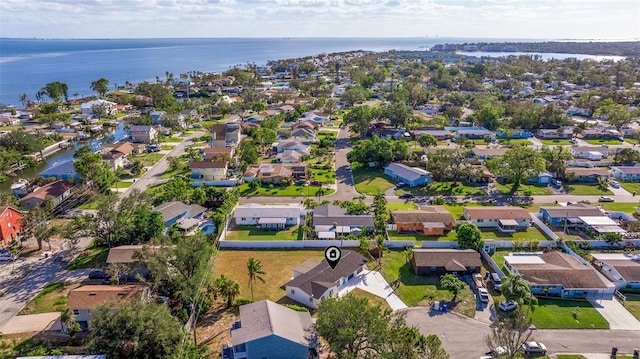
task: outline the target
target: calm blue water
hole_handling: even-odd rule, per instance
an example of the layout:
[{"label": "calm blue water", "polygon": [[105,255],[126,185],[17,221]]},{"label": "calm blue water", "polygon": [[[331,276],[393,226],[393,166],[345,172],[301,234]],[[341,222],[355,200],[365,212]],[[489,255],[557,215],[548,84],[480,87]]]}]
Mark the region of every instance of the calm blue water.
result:
[{"label": "calm blue water", "polygon": [[110,81],[110,86],[129,82],[153,81],[157,76],[163,79],[168,70],[178,79],[180,74],[195,70],[205,72],[221,72],[235,65],[251,63],[261,65],[273,60],[301,57],[323,53],[357,50],[383,51],[392,49],[403,50],[416,50],[442,42],[463,42],[469,40],[404,38],[395,39],[360,38],[293,38],[241,39],[122,39],[100,40],[48,40],[26,39],[0,39],[0,103],[21,106],[20,97],[24,92],[33,100],[37,91],[47,83],[60,80],[68,85],[70,99],[76,93],[81,97],[95,94],[90,88],[91,82],[103,77]]}]

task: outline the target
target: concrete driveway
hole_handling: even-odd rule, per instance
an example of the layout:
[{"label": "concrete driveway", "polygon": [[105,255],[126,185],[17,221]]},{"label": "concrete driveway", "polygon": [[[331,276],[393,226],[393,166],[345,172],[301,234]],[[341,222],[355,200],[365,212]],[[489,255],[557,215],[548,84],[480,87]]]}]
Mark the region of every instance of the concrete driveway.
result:
[{"label": "concrete driveway", "polygon": [[376,271],[365,270],[355,277],[348,281],[344,289],[340,291],[339,295],[342,296],[348,293],[354,289],[358,288],[373,294],[386,300],[393,311],[407,308],[407,305],[396,295],[391,287],[380,273]]},{"label": "concrete driveway", "polygon": [[[616,299],[608,300],[593,300],[588,300],[593,306],[609,323],[611,330],[633,330],[637,331],[640,330],[640,322],[625,308]],[[639,347],[640,343],[638,343]]]},{"label": "concrete driveway", "polygon": [[0,333],[5,334],[14,334],[32,332],[40,332],[46,330],[61,330],[62,328],[59,320],[60,316],[60,312],[49,312],[51,313],[46,313],[26,315],[21,315],[15,316],[10,319],[0,328]]}]

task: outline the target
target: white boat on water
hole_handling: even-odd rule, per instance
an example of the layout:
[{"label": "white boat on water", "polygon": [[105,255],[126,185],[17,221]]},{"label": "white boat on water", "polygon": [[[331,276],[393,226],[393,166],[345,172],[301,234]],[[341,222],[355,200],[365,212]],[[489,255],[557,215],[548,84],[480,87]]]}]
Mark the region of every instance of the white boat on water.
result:
[{"label": "white boat on water", "polygon": [[76,139],[81,140],[85,140],[90,138],[90,135],[83,131],[80,131],[76,133]]},{"label": "white boat on water", "polygon": [[103,126],[101,125],[95,125],[91,127],[90,130],[92,133],[96,133],[99,132],[103,130]]}]

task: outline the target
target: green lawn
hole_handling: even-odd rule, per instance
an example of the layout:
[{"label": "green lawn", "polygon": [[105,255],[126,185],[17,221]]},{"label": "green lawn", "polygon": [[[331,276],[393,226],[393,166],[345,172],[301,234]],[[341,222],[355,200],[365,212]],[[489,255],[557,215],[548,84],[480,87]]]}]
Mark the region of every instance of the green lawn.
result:
[{"label": "green lawn", "polygon": [[498,267],[501,268],[504,266],[505,259],[503,258],[513,251],[512,249],[497,249],[491,256],[491,257]]},{"label": "green lawn", "polygon": [[418,205],[414,203],[387,203],[386,207],[387,207],[388,210],[414,210],[418,209]]},{"label": "green lawn", "polygon": [[501,144],[506,145],[510,145],[519,144],[527,146],[533,144],[527,139],[500,139],[497,141]]},{"label": "green lawn", "polygon": [[395,185],[388,176],[384,175],[383,169],[358,168],[353,170],[353,174],[356,191],[363,194],[374,195],[383,193],[387,190],[394,187]]},{"label": "green lawn", "polygon": [[533,307],[533,311],[529,313],[533,324],[539,329],[609,329],[609,324],[597,311],[590,303],[586,301],[559,299],[539,299],[538,305]]},{"label": "green lawn", "polygon": [[[241,196],[249,197],[258,196],[271,196],[276,197],[289,196],[307,196],[311,197],[315,196],[319,189],[323,187],[319,186],[297,186],[293,185],[282,188],[280,185],[275,185],[271,189],[269,185],[262,185],[254,192],[251,191],[247,183],[242,183],[238,188],[240,192]],[[326,196],[334,192],[334,190],[324,187]]]},{"label": "green lawn", "polygon": [[161,150],[172,150],[175,146],[176,145],[161,145]]},{"label": "green lawn", "polygon": [[97,209],[98,203],[97,201],[88,201],[77,207],[79,209]]},{"label": "green lawn", "polygon": [[161,137],[159,140],[160,143],[165,142],[173,143],[177,143],[182,142],[183,139],[178,137]]},{"label": "green lawn", "polygon": [[619,202],[604,202],[600,204],[604,210],[605,209],[611,211],[619,211],[631,214],[635,213],[639,206],[639,203]]},{"label": "green lawn", "polygon": [[356,288],[349,293],[351,294],[360,297],[366,298],[371,305],[379,306],[383,309],[390,309],[389,305],[388,304],[385,299],[363,290],[359,288]]},{"label": "green lawn", "polygon": [[170,171],[168,170],[161,174],[160,177],[162,179],[170,179],[176,176],[181,175],[185,175],[190,173],[190,170],[187,168],[183,170],[176,170]]},{"label": "green lawn", "polygon": [[545,145],[551,145],[549,146],[558,145],[563,146],[567,145],[571,145],[573,144],[570,140],[566,139],[546,139],[544,140],[540,140],[541,143]]},{"label": "green lawn", "polygon": [[502,240],[525,241],[544,241],[549,239],[536,227],[534,226],[527,229],[527,231],[521,231],[513,233],[505,233],[498,231],[486,230],[482,230],[483,238],[487,239]]},{"label": "green lawn", "polygon": [[455,185],[450,180],[445,182],[436,182],[429,185],[425,187],[423,191],[425,195],[445,195],[449,196],[453,195],[457,196],[476,195],[484,195],[486,194],[482,187],[476,184],[465,184],[461,182],[457,182]]},{"label": "green lawn", "polygon": [[558,354],[556,357],[556,359],[589,359],[581,355],[574,355],[562,354]]},{"label": "green lawn", "polygon": [[613,139],[609,140],[589,139],[583,141],[593,145],[620,145],[624,142],[617,140]]},{"label": "green lawn", "polygon": [[333,184],[335,181],[335,172],[333,168],[331,169],[326,170],[322,169],[313,169],[313,167],[310,171],[311,179],[319,181],[322,183],[329,184]]},{"label": "green lawn", "polygon": [[[545,185],[536,185],[524,184],[519,186],[517,192],[518,192],[524,195],[551,195],[552,191]],[[495,186],[498,191],[503,194],[512,194],[512,188],[513,184],[504,184],[496,183]]]},{"label": "green lawn", "polygon": [[164,155],[159,153],[149,153],[141,156],[138,156],[133,159],[138,160],[140,160],[143,164],[145,166],[152,166],[163,158]]},{"label": "green lawn", "polygon": [[627,191],[631,193],[635,192],[640,193],[640,182],[620,182],[621,187]]},{"label": "green lawn", "polygon": [[597,188],[596,184],[572,183],[568,184],[565,184],[565,187],[571,195],[601,195],[601,193],[605,195],[610,195],[614,193],[609,190],[604,191],[604,193],[599,189]]},{"label": "green lawn", "polygon": [[624,306],[627,310],[639,320],[640,320],[640,294],[629,294],[625,293],[626,299]]},{"label": "green lawn", "polygon": [[276,240],[290,241],[297,240],[302,240],[302,232],[298,231],[299,226],[293,226],[281,231],[274,231],[260,230],[253,226],[237,226],[227,231],[226,240],[253,241]]},{"label": "green lawn", "polygon": [[416,233],[403,233],[401,234],[396,231],[388,231],[389,237],[390,240],[407,241],[407,240],[412,241],[455,241],[456,239],[455,235],[455,231],[450,231],[442,236],[427,236],[422,234]]},{"label": "green lawn", "polygon": [[112,188],[126,188],[130,187],[133,183],[134,182],[128,181],[117,181],[113,186],[112,184]]},{"label": "green lawn", "polygon": [[100,268],[104,266],[109,252],[109,248],[100,247],[96,247],[92,244],[77,257],[76,257],[74,261],[68,265],[66,269],[69,270],[91,268]]},{"label": "green lawn", "polygon": [[36,314],[51,312],[61,312],[65,310],[68,298],[67,299],[69,291],[81,285],[79,284],[65,284],[61,282],[53,283],[46,286],[43,290],[38,293],[36,297],[25,306],[26,307],[19,312],[19,315]]},{"label": "green lawn", "polygon": [[[474,294],[467,285],[462,292],[458,294],[457,302],[453,306],[448,302],[452,300],[452,294],[446,290],[442,289],[439,284],[439,278],[435,277],[417,276],[411,271],[410,267],[406,261],[404,254],[400,251],[388,251],[384,253],[383,261],[382,274],[391,286],[397,286],[396,293],[404,303],[410,306],[429,306],[435,301],[441,301],[445,302],[456,312],[472,318],[475,314],[476,303]],[[400,279],[398,284],[399,275]]]}]

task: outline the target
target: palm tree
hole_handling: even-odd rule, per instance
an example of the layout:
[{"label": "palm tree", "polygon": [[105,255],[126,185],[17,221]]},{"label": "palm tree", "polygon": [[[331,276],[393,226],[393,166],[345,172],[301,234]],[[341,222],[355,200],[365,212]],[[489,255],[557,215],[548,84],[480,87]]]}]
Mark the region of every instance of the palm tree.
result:
[{"label": "palm tree", "polygon": [[260,276],[266,274],[262,268],[263,266],[260,260],[252,257],[247,261],[247,266],[249,278],[249,285],[251,292],[252,302],[254,299],[254,293],[253,289],[254,287],[254,283],[256,279],[260,280],[263,283],[265,283],[264,277]]},{"label": "palm tree", "polygon": [[75,321],[75,315],[74,317],[72,310],[69,308],[67,308],[61,313],[60,318],[62,329],[64,332],[65,330],[65,326],[66,324],[68,328],[69,327],[71,323]]},{"label": "palm tree", "polygon": [[502,283],[501,282],[500,290],[507,300],[514,300],[520,304],[524,304],[525,300],[529,303],[534,299],[530,289],[529,283],[522,278],[521,274],[508,274],[501,279]]},{"label": "palm tree", "polygon": [[319,187],[316,193],[316,196],[318,199],[323,196],[326,195],[326,191],[324,187],[321,186],[320,189]]},{"label": "palm tree", "polygon": [[239,283],[231,278],[221,274],[220,277],[216,278],[214,282],[214,286],[213,290],[216,295],[219,295],[225,299],[227,307],[230,307],[232,304],[234,299],[239,295],[240,291],[240,287]]},{"label": "palm tree", "polygon": [[25,93],[23,93],[20,98],[21,103],[22,102],[24,109],[28,109],[27,108],[30,102],[28,95]]},{"label": "palm tree", "polygon": [[598,177],[597,179],[597,183],[596,185],[599,190],[601,190],[601,197],[604,193],[604,192],[608,190],[609,184],[609,178],[607,177]]}]

